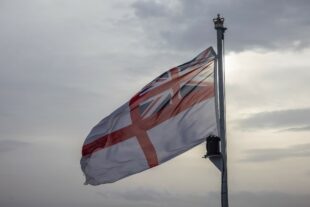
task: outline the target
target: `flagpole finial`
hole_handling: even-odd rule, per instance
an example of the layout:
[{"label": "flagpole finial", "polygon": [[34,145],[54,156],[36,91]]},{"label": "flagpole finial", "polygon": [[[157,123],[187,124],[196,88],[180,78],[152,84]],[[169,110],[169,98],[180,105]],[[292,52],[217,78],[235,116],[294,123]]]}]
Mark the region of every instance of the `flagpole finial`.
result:
[{"label": "flagpole finial", "polygon": [[215,28],[216,29],[221,29],[225,31],[227,28],[224,27],[224,18],[219,15],[221,14],[217,14],[217,18],[214,18],[213,20]]}]

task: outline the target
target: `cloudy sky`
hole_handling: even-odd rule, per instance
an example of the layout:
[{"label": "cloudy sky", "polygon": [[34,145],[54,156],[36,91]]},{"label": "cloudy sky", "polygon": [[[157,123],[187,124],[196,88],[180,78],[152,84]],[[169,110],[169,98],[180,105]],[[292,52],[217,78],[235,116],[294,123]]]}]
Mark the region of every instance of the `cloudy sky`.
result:
[{"label": "cloudy sky", "polygon": [[226,77],[230,206],[240,207],[308,207],[310,202],[310,120],[310,82],[310,21],[309,16],[310,4],[309,0],[234,0],[157,0],[94,0],[90,1],[74,0],[0,0],[0,165],[0,205],[4,207],[85,207],[121,207],[170,206],[174,207],[203,206],[220,206],[220,174],[210,162],[201,158],[205,153],[203,144],[177,158],[157,167],[112,184],[97,186],[83,186],[84,179],[79,163],[82,144],[90,129],[101,119],[126,101],[148,82],[164,71],[187,61],[209,46],[216,46],[216,36],[212,20],[219,12],[225,17],[226,33]]}]

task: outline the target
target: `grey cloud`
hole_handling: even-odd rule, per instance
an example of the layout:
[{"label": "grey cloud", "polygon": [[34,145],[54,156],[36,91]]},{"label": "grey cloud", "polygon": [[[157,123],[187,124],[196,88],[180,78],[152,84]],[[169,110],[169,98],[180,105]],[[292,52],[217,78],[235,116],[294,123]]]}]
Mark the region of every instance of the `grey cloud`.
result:
[{"label": "grey cloud", "polygon": [[[205,195],[201,194],[179,194],[171,192],[167,193],[159,190],[155,190],[139,189],[135,189],[135,190],[123,192],[110,192],[110,196],[118,199],[122,199],[127,200],[128,205],[136,203],[137,206],[149,205],[147,206],[177,206],[181,207],[194,206],[220,206],[220,192],[212,192]],[[308,207],[310,200],[309,195],[305,194],[303,195],[299,194],[297,195],[279,192],[272,192],[264,191],[256,192],[243,191],[239,192],[230,192],[230,206],[247,207],[249,206],[254,207],[290,207],[294,206],[303,207]],[[154,194],[157,196],[148,195],[148,193]],[[146,197],[149,203],[144,202]],[[107,198],[107,194],[103,197]]]},{"label": "grey cloud", "polygon": [[0,153],[3,153],[14,150],[21,148],[26,147],[30,145],[30,143],[16,140],[0,140]]},{"label": "grey cloud", "polygon": [[[175,197],[173,196],[169,198],[162,193],[161,192],[161,197],[151,202],[140,202],[145,193],[141,192],[139,198],[135,200],[125,199],[121,195],[116,192],[112,192],[115,202],[111,202],[110,198],[103,196],[104,200],[99,201],[86,202],[87,198],[80,198],[78,197],[71,200],[62,201],[53,200],[55,201],[41,201],[40,197],[36,201],[26,200],[22,201],[13,199],[8,202],[8,199],[2,200],[2,204],[8,207],[17,207],[21,206],[25,207],[54,206],[82,207],[87,206],[91,207],[108,206],[118,206],[123,205],[129,207],[140,207],[144,206],[157,207],[161,206],[182,207],[195,206],[199,207],[212,206],[220,206],[219,196],[220,192],[210,193],[206,195],[200,194],[196,195],[190,194],[183,194]],[[230,194],[230,206],[247,207],[287,207],[295,206],[300,207],[308,207],[310,202],[309,194],[291,194],[279,192],[270,192],[266,191],[260,192],[253,192],[244,191],[240,192],[234,192]]]},{"label": "grey cloud", "polygon": [[[140,3],[133,4],[133,8],[143,27],[147,33],[158,34],[157,41],[165,46],[162,47],[173,49],[188,49],[205,47],[206,45],[215,44],[215,32],[213,28],[212,20],[218,12],[224,15],[229,30],[227,32],[227,49],[235,51],[250,49],[270,49],[293,48],[300,48],[307,47],[310,42],[308,36],[310,29],[310,24],[307,14],[310,8],[310,2],[305,0],[301,1],[278,1],[274,0],[270,1],[245,1],[247,0],[229,1],[224,0],[213,2],[200,0],[194,1],[189,1],[183,0],[177,1],[179,6],[175,8],[170,8],[171,12],[166,12],[165,1],[157,1],[156,5],[152,0],[148,1],[136,1]],[[145,18],[149,12],[148,8],[155,4],[156,6],[152,12],[153,19]]]},{"label": "grey cloud", "polygon": [[136,188],[138,189],[133,189],[125,191],[116,191],[118,192],[113,191],[104,193],[98,193],[107,199],[119,199],[123,200],[130,205],[145,206],[159,207],[164,206],[172,206],[185,207],[193,205],[198,206],[205,206],[206,204],[209,206],[220,206],[220,193],[209,193],[205,195],[198,194],[194,194],[178,193],[172,190],[170,191],[157,189],[141,188]]},{"label": "grey cloud", "polygon": [[310,131],[310,125],[306,125],[308,126],[298,127],[289,128],[282,130],[279,131],[294,131],[292,132],[296,131],[294,132],[306,131]]},{"label": "grey cloud", "polygon": [[283,128],[289,131],[308,130],[310,121],[309,122],[310,112],[310,108],[303,108],[299,109],[292,109],[273,111],[263,112],[252,114],[250,114],[247,118],[240,120],[239,125],[242,129],[266,129]]},{"label": "grey cloud", "polygon": [[140,17],[143,18],[147,18],[164,16],[169,15],[169,11],[165,6],[164,4],[159,4],[161,3],[153,1],[147,2],[141,1],[137,1],[132,4],[132,5],[135,9],[135,14]]},{"label": "grey cloud", "polygon": [[[32,136],[60,135],[69,134],[73,135],[77,131],[83,126],[87,126],[87,118],[95,117],[98,112],[93,109],[93,108],[104,101],[99,99],[103,96],[100,94],[95,94],[91,92],[59,85],[55,85],[46,83],[24,82],[18,82],[13,85],[1,84],[0,94],[7,98],[2,100],[0,112],[0,128],[2,135],[10,138],[17,137],[23,139],[27,139]],[[85,119],[80,119],[82,115]]]},{"label": "grey cloud", "polygon": [[[308,103],[308,94],[310,74],[308,68],[309,68],[308,63],[301,63],[303,59],[301,58],[300,66],[298,63],[290,63],[284,66],[278,66],[276,61],[270,60],[266,57],[267,61],[258,63],[263,68],[258,68],[252,69],[251,65],[242,69],[238,68],[232,68],[238,72],[234,74],[235,78],[226,77],[234,82],[227,83],[227,99],[231,105],[233,105],[238,108],[247,108],[255,106],[260,108],[262,106],[277,104],[285,107],[285,103],[291,103],[293,106],[296,103]],[[239,64],[244,64],[241,58]]]},{"label": "grey cloud", "polygon": [[281,160],[283,159],[290,158],[309,157],[310,155],[310,144],[301,144],[299,145],[295,145],[285,148],[280,148],[254,149],[246,151],[246,158],[241,161],[254,162],[265,162]]},{"label": "grey cloud", "polygon": [[248,206],[255,207],[293,207],[291,206],[305,207],[309,206],[310,200],[309,195],[303,195],[299,194],[294,195],[285,193],[277,192],[239,192],[231,195],[231,206],[235,206],[244,207]]},{"label": "grey cloud", "polygon": [[157,189],[153,189],[145,187],[146,188],[135,188],[130,190],[126,190],[114,192],[115,191],[101,192],[97,191],[97,194],[107,199],[111,199],[120,198],[127,201],[131,202],[140,203],[146,203],[149,205],[155,205],[155,206],[159,205],[159,206],[163,204],[163,200],[171,202],[170,200],[174,200],[177,196],[173,193],[166,190],[161,191]]}]

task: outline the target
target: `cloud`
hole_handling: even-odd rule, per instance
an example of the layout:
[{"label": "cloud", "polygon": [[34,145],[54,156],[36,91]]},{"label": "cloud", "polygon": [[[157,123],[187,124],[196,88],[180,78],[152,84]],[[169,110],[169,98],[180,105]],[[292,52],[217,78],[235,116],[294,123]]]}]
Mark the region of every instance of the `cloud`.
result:
[{"label": "cloud", "polygon": [[[133,189],[130,191],[119,192],[114,191],[109,193],[109,196],[99,193],[106,199],[113,198],[121,200],[123,199],[128,202],[126,203],[130,206],[134,204],[138,206],[148,205],[149,206],[163,206],[163,205],[172,207],[176,206],[180,207],[193,206],[220,206],[220,192],[212,192],[205,195],[201,193],[197,194],[178,194],[171,191],[169,192],[157,190],[151,190],[146,188],[144,189]],[[268,206],[277,207],[290,207],[294,206],[303,207],[308,207],[310,200],[309,195],[305,194],[300,194],[296,195],[287,193],[280,192],[262,191],[257,192],[243,191],[238,192],[230,192],[229,197],[231,206],[246,207],[250,206],[253,207],[270,207]],[[147,200],[149,202],[144,202]]]},{"label": "cloud", "polygon": [[220,205],[220,193],[211,193],[204,195],[200,194],[184,193],[179,193],[175,190],[169,190],[151,189],[146,187],[144,188],[135,188],[130,190],[116,191],[112,191],[103,193],[97,192],[106,199],[117,199],[122,200],[129,205],[158,207],[162,206],[181,207],[185,207],[193,205],[198,206],[205,206],[206,204],[209,206],[216,206]]},{"label": "cloud", "polygon": [[[6,98],[2,100],[2,106],[0,109],[0,128],[2,135],[11,138],[30,139],[37,136],[41,138],[46,136],[55,135],[64,135],[78,130],[76,128],[80,129],[89,124],[84,120],[89,116],[90,119],[98,114],[98,111],[91,109],[104,101],[100,100],[103,94],[98,94],[80,89],[54,84],[23,81],[20,81],[13,84],[7,84],[2,81],[0,92],[1,96]],[[80,115],[85,118],[81,120]]]},{"label": "cloud", "polygon": [[19,149],[20,148],[28,147],[30,144],[31,143],[15,140],[0,140],[0,153],[3,153]]},{"label": "cloud", "polygon": [[298,127],[289,128],[282,130],[280,130],[280,132],[289,131],[297,132],[304,131],[310,131],[310,125],[306,125],[308,126]]},{"label": "cloud", "polygon": [[264,129],[270,129],[283,128],[287,131],[294,131],[309,130],[309,126],[310,108],[299,108],[297,109],[292,109],[273,111],[261,112],[248,115],[248,117],[243,119],[239,121],[239,126],[243,129],[255,130]]},{"label": "cloud", "polygon": [[212,20],[218,12],[223,14],[226,19],[226,24],[228,28],[227,35],[227,50],[240,51],[250,49],[272,49],[295,48],[303,48],[308,46],[310,42],[307,34],[310,30],[310,23],[307,16],[310,5],[309,1],[304,0],[293,2],[288,0],[280,1],[273,0],[251,1],[242,0],[234,1],[220,0],[222,1],[206,1],[202,0],[192,1],[183,0],[167,2],[175,2],[167,5],[166,1],[158,1],[147,0],[143,1],[137,1],[132,6],[138,19],[145,32],[157,39],[157,40],[163,48],[174,49],[191,49],[204,47],[209,44],[215,44],[215,33]]},{"label": "cloud", "polygon": [[309,195],[296,194],[296,195],[286,193],[278,192],[249,192],[243,191],[245,192],[238,192],[234,194],[232,194],[231,199],[231,206],[235,206],[244,207],[248,206],[255,207],[292,207],[292,206],[305,207],[309,206],[310,200]]},{"label": "cloud", "polygon": [[169,15],[169,11],[167,7],[165,5],[155,1],[151,1],[147,2],[143,1],[137,1],[132,4],[132,5],[135,9],[135,14],[139,17],[144,18],[148,18],[164,16]]},{"label": "cloud", "polygon": [[309,157],[310,155],[310,144],[302,144],[298,145],[294,145],[286,148],[276,148],[258,149],[254,149],[246,151],[246,158],[241,161],[252,162],[269,162],[276,161],[284,159],[291,158]]},{"label": "cloud", "polygon": [[157,189],[153,189],[145,187],[143,188],[135,188],[130,190],[124,191],[119,191],[115,192],[111,191],[105,192],[101,192],[97,191],[97,194],[109,199],[113,199],[118,197],[131,202],[138,202],[142,203],[145,202],[152,203],[156,203],[162,199],[167,200],[173,199],[173,197],[177,196],[172,192],[166,191],[168,190],[163,190],[161,191]]},{"label": "cloud", "polygon": [[[58,200],[56,199],[52,201],[48,200],[43,200],[39,197],[34,200],[21,200],[11,199],[10,203],[7,199],[2,200],[2,205],[9,207],[17,207],[21,206],[26,207],[31,206],[35,207],[44,206],[68,206],[83,207],[86,205],[90,207],[99,207],[103,204],[106,206],[111,206],[142,207],[146,206],[153,207],[167,206],[174,207],[182,207],[195,206],[199,207],[212,206],[220,206],[220,192],[215,192],[204,195],[203,193],[195,194],[181,194],[174,196],[168,196],[163,192],[156,190],[161,196],[149,202],[144,202],[142,197],[147,195],[146,193],[139,191],[140,196],[136,197],[134,199],[130,198],[130,193],[124,198],[123,194],[116,191],[112,192],[110,198],[99,193],[104,199],[100,200],[95,198],[95,201],[89,201],[90,198],[82,197],[71,198],[71,200]],[[292,194],[280,192],[262,191],[258,192],[242,191],[240,192],[233,192],[229,194],[230,204],[231,206],[246,207],[289,207],[295,206],[302,207],[308,207],[310,202],[309,194]],[[147,193],[150,191],[145,189]]]}]

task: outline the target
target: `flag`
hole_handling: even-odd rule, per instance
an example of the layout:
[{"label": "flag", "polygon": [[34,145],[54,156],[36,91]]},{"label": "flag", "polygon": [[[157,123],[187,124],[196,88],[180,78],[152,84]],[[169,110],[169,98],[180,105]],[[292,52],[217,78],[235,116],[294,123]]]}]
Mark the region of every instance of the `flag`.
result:
[{"label": "flag", "polygon": [[97,185],[107,183],[111,183],[123,178],[156,166],[167,161],[201,143],[210,135],[218,136],[215,101],[215,86],[214,82],[215,53],[212,47],[205,50],[192,60],[186,63],[168,70],[148,84],[127,102],[98,123],[90,132],[86,139],[82,148],[81,168],[85,175],[86,179],[85,184]]}]

